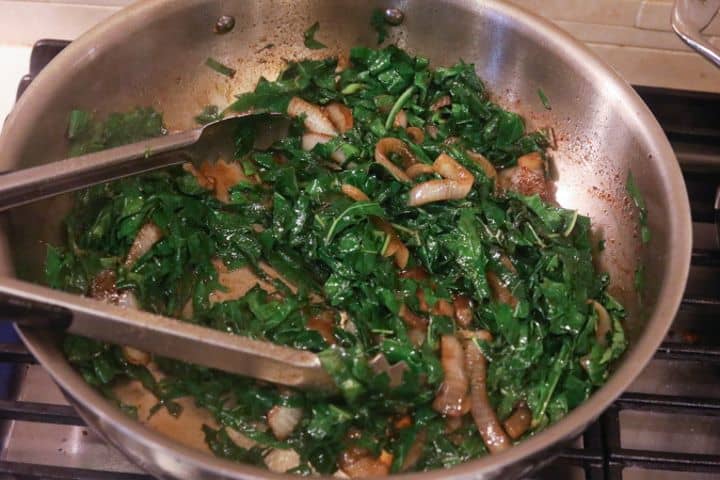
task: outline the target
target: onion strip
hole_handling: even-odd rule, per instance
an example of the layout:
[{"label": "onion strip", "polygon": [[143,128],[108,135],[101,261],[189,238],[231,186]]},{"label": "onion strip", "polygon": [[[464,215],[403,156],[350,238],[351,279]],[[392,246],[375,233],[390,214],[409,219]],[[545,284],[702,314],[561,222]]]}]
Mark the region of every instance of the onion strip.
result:
[{"label": "onion strip", "polygon": [[503,426],[508,435],[511,439],[516,440],[526,433],[529,428],[530,428],[532,420],[532,413],[527,405],[522,401],[515,409],[511,415],[503,422]]},{"label": "onion strip", "polygon": [[474,339],[482,339],[487,340],[492,338],[488,332],[478,332],[473,339],[467,341],[465,349],[465,366],[470,378],[470,386],[471,414],[481,436],[489,451],[494,454],[511,447],[511,441],[499,421],[496,414],[491,405],[488,397],[486,381],[487,375],[487,361]]},{"label": "onion strip", "polygon": [[375,161],[387,169],[390,174],[397,180],[408,184],[411,180],[405,172],[405,171],[394,164],[389,157],[390,154],[396,154],[402,157],[406,168],[413,164],[417,163],[415,157],[404,142],[399,139],[391,137],[386,137],[379,140],[376,145],[374,155]]},{"label": "onion strip", "polygon": [[469,383],[464,363],[462,344],[454,335],[443,335],[440,341],[441,363],[444,374],[444,379],[436,395],[432,405],[434,410],[446,416],[463,416],[471,406],[467,393]]},{"label": "onion strip", "polygon": [[304,115],[304,125],[309,131],[326,135],[335,136],[338,132],[334,125],[319,106],[310,103],[298,97],[293,97],[288,104],[287,112],[289,116],[295,118]]},{"label": "onion strip", "polygon": [[414,186],[411,190],[409,194],[408,206],[420,206],[429,203],[447,200],[456,200],[464,198],[468,195],[474,182],[474,177],[468,170],[447,154],[443,153],[438,156],[433,164],[433,170],[444,178],[441,180],[430,180]]},{"label": "onion strip", "polygon": [[607,346],[607,335],[611,328],[611,319],[609,314],[602,304],[594,300],[587,300],[592,306],[598,318],[595,329],[596,340],[603,346]]}]

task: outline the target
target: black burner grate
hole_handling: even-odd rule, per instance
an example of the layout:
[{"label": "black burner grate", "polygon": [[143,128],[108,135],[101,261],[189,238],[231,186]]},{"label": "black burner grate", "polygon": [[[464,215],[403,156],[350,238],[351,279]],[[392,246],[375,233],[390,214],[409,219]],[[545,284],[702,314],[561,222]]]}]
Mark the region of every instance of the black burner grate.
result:
[{"label": "black burner grate", "polygon": [[[586,480],[621,480],[624,470],[631,467],[652,470],[720,474],[720,452],[713,454],[684,453],[676,451],[655,451],[624,448],[621,441],[621,411],[637,411],[708,417],[720,416],[720,398],[705,398],[690,395],[676,396],[641,393],[625,393],[582,435],[582,447],[565,449],[556,461],[556,465],[578,467],[584,471]],[[708,228],[714,220],[713,199],[720,181],[720,130],[715,120],[720,109],[720,95],[637,87],[638,91],[653,111],[668,135],[682,164],[691,200],[692,213],[695,224]],[[147,480],[148,475],[0,461],[0,474],[20,479],[97,480]],[[654,355],[657,361],[698,362],[716,370],[720,365],[720,338],[708,335],[705,343],[697,343],[698,336],[673,332]],[[0,420],[16,420],[51,424],[80,425],[85,424],[72,407],[12,400],[0,400]],[[681,315],[691,315],[694,326],[709,318],[711,322],[720,312],[720,289],[715,288],[711,295],[689,293],[682,301]],[[30,65],[30,73],[23,78],[18,89],[18,97],[43,67],[68,44],[64,41],[42,40],[33,47]],[[720,273],[720,249],[706,248],[693,250],[690,284],[704,281],[695,277],[696,269],[712,269],[716,278]],[[0,362],[16,365],[35,363],[33,356],[21,345],[0,343]]]}]

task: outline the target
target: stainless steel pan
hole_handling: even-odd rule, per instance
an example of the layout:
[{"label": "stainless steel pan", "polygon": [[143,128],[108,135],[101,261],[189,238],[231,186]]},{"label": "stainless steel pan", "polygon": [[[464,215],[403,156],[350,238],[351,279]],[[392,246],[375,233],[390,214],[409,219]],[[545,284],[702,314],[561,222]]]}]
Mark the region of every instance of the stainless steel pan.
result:
[{"label": "stainless steel pan", "polygon": [[[250,89],[261,74],[272,78],[287,60],[339,53],[356,44],[374,45],[375,36],[367,24],[373,7],[399,7],[405,14],[405,22],[394,30],[392,39],[403,47],[429,57],[437,66],[463,59],[474,64],[500,102],[526,115],[534,126],[553,126],[559,143],[552,160],[559,203],[591,215],[598,233],[607,239],[605,250],[597,262],[613,276],[612,290],[629,308],[628,329],[631,347],[606,385],[567,417],[535,437],[499,455],[478,459],[448,471],[423,473],[416,478],[509,478],[524,475],[551,459],[555,447],[577,435],[632,382],[651,357],[664,336],[680,303],[690,263],[691,229],[688,200],[676,158],[655,119],[630,87],[588,50],[556,28],[533,15],[497,1],[445,0],[390,1],[312,0],[291,1],[149,0],[126,9],[71,44],[34,81],[6,122],[0,142],[4,169],[26,167],[63,158],[67,148],[64,129],[71,108],[95,109],[99,114],[150,104],[163,112],[170,129],[185,129],[206,103],[229,103],[234,92]],[[124,415],[84,382],[63,358],[53,335],[20,330],[25,342],[90,425],[145,470],[161,478],[288,478],[248,466],[230,463],[189,447]],[[0,244],[0,273],[36,281],[41,277],[45,241],[59,242],[60,221],[70,206],[68,198],[60,197],[12,211],[6,216]],[[647,202],[652,239],[645,247],[639,241],[636,213],[624,190],[627,172],[631,169]],[[304,48],[301,33],[316,20],[321,24],[318,38],[330,48],[313,52]],[[202,64],[210,55],[239,70],[234,80],[223,78]],[[237,24],[230,33],[216,34],[213,26],[221,15],[233,15]],[[643,267],[647,282],[639,296],[632,285],[636,268]],[[537,92],[540,87],[551,101],[552,110],[544,110]]]}]

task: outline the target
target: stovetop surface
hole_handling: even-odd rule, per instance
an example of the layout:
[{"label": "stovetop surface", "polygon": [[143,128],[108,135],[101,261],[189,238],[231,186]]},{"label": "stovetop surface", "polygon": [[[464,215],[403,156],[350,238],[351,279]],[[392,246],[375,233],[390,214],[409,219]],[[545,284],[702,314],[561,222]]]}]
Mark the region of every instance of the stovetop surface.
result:
[{"label": "stovetop surface", "polygon": [[[717,323],[720,318],[720,248],[716,234],[713,204],[720,181],[720,95],[647,88],[637,88],[667,133],[680,162],[690,195],[693,220],[694,246],[690,278],[682,305],[667,339],[646,369],[627,391],[579,438],[551,466],[532,477],[537,479],[640,480],[706,480],[720,478],[720,330]],[[7,420],[1,432],[0,478],[112,479],[125,480],[150,478],[87,428],[43,370],[21,345],[11,344],[0,333],[0,360],[0,377],[3,365],[14,370],[17,388],[10,398],[0,400],[0,420]],[[33,50],[29,74],[21,81],[18,96],[34,77],[68,42],[45,40],[37,43]]]}]

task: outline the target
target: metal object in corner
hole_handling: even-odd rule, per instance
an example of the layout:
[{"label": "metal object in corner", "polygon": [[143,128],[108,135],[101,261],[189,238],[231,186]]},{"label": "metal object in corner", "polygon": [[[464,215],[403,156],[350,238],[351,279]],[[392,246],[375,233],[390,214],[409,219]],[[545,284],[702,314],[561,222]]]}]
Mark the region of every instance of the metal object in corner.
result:
[{"label": "metal object in corner", "polygon": [[689,46],[715,65],[720,68],[720,48],[713,45],[702,35],[702,31],[707,27],[720,10],[720,0],[676,0],[672,12],[672,27],[676,34]]}]

